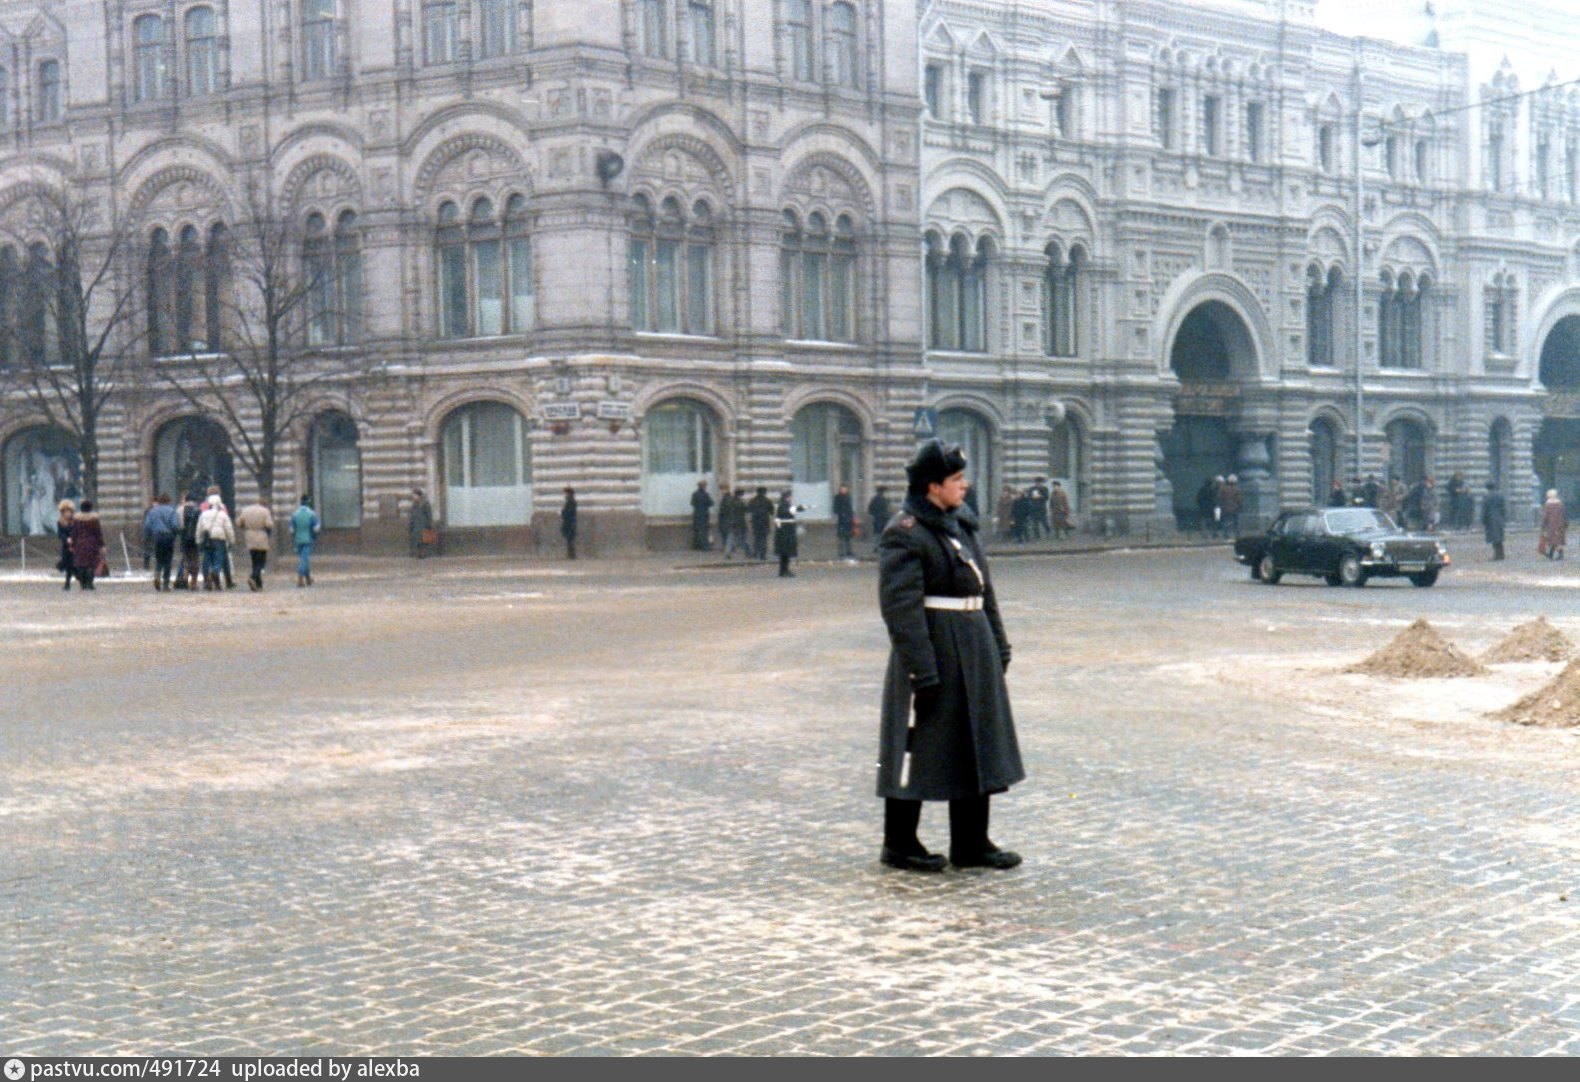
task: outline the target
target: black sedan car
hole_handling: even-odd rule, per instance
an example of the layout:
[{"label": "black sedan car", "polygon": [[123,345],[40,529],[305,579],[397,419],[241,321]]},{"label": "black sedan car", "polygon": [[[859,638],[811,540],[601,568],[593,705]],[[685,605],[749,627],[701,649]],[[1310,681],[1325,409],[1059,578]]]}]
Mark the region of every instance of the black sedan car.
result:
[{"label": "black sedan car", "polygon": [[1435,584],[1442,569],[1452,564],[1447,550],[1436,537],[1402,531],[1387,514],[1367,507],[1313,508],[1282,512],[1264,534],[1244,536],[1235,541],[1234,559],[1250,568],[1251,577],[1273,586],[1286,574],[1305,574],[1324,578],[1329,585],[1361,587],[1372,577],[1407,577],[1413,585],[1426,588]]}]

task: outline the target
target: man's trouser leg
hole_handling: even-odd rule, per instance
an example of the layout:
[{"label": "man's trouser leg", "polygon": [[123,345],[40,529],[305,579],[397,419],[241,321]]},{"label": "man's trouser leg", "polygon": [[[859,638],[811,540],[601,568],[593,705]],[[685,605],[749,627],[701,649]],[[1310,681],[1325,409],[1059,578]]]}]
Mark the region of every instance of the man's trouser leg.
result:
[{"label": "man's trouser leg", "polygon": [[905,854],[919,854],[926,851],[918,839],[917,833],[922,806],[922,801],[887,798],[885,802],[884,829],[884,845],[895,852]]},{"label": "man's trouser leg", "polygon": [[979,857],[988,850],[989,795],[949,801],[950,817],[950,849],[951,859],[969,859]]}]

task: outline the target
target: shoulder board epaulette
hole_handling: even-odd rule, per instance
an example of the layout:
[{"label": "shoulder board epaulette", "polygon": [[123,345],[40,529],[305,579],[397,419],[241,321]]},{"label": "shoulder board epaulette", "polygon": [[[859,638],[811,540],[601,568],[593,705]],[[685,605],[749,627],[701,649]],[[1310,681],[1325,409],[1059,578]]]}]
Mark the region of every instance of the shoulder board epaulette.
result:
[{"label": "shoulder board epaulette", "polygon": [[916,522],[915,517],[907,514],[899,517],[897,524],[900,528],[907,529],[913,528]]}]

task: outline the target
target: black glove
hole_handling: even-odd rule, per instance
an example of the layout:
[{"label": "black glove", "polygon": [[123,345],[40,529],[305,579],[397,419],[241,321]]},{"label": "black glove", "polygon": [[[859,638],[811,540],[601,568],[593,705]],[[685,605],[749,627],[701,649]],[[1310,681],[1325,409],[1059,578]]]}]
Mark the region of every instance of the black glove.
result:
[{"label": "black glove", "polygon": [[933,684],[914,690],[913,695],[914,710],[918,716],[928,715],[936,709],[941,699],[942,688],[940,684]]}]

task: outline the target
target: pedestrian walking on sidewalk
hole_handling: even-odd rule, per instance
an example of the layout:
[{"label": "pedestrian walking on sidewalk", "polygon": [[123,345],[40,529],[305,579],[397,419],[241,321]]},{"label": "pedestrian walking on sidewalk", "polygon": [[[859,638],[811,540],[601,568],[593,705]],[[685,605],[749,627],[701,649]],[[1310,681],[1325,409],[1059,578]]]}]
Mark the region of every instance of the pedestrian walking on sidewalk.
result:
[{"label": "pedestrian walking on sidewalk", "polygon": [[563,488],[564,501],[562,505],[559,529],[566,546],[566,559],[576,560],[576,542],[578,527],[578,508],[574,488],[568,485]]},{"label": "pedestrian walking on sidewalk", "polygon": [[176,546],[181,530],[181,521],[168,493],[160,493],[144,517],[143,532],[145,543],[152,548],[154,563],[154,589],[161,592],[171,589],[172,565]]},{"label": "pedestrian walking on sidewalk", "polygon": [[759,486],[753,497],[747,504],[747,510],[750,520],[752,536],[752,554],[758,561],[766,561],[768,553],[768,538],[774,515],[774,502],[768,497],[766,486]]},{"label": "pedestrian walking on sidewalk", "polygon": [[1499,492],[1496,480],[1490,480],[1485,483],[1487,491],[1483,501],[1481,520],[1484,530],[1485,541],[1492,547],[1494,561],[1505,560],[1505,532],[1507,513],[1506,500]]},{"label": "pedestrian walking on sidewalk", "polygon": [[64,573],[64,590],[69,592],[75,571],[71,549],[71,533],[76,511],[75,505],[71,499],[62,499],[57,506],[58,516],[56,526],[56,532],[59,545],[59,557],[55,569]]},{"label": "pedestrian walking on sidewalk", "polygon": [[1049,510],[1054,537],[1058,539],[1068,538],[1073,532],[1072,510],[1068,495],[1058,480],[1053,480],[1052,485]]},{"label": "pedestrian walking on sidewalk", "polygon": [[433,509],[422,488],[413,488],[408,523],[409,556],[420,559],[427,557],[437,541],[437,533]]},{"label": "pedestrian walking on sidewalk", "polygon": [[1540,531],[1538,551],[1550,560],[1563,560],[1566,543],[1567,527],[1566,510],[1555,489],[1549,489],[1546,494],[1546,500],[1541,510]]},{"label": "pedestrian walking on sidewalk", "polygon": [[235,543],[234,525],[219,494],[208,496],[207,507],[199,517],[196,534],[203,554],[203,567],[204,591],[220,590],[229,561],[230,549]]},{"label": "pedestrian walking on sidewalk", "polygon": [[892,510],[885,486],[879,486],[867,507],[871,528],[871,534],[875,551],[881,539],[881,534],[892,515]]},{"label": "pedestrian walking on sidewalk", "polygon": [[298,556],[297,587],[312,586],[311,557],[322,525],[320,517],[311,506],[309,494],[303,493],[300,498],[298,507],[293,513],[290,520],[293,544]]},{"label": "pedestrian walking on sidewalk", "polygon": [[179,539],[181,558],[181,568],[177,575],[175,589],[195,590],[200,567],[200,548],[196,533],[202,510],[190,492],[182,496],[182,504],[179,512],[181,524]]},{"label": "pedestrian walking on sidewalk", "polygon": [[855,514],[853,502],[848,485],[840,484],[833,500],[833,512],[836,523],[836,535],[838,543],[838,557],[844,559],[853,559],[852,540],[855,530]]},{"label": "pedestrian walking on sidewalk", "polygon": [[273,516],[261,496],[255,503],[242,510],[237,522],[250,557],[249,590],[260,591],[264,588],[263,578],[272,541]]},{"label": "pedestrian walking on sidewalk", "polygon": [[709,513],[715,502],[707,490],[707,479],[700,479],[691,496],[692,518],[692,548],[696,551],[706,551],[710,550],[709,537]]},{"label": "pedestrian walking on sidewalk", "polygon": [[923,801],[950,802],[950,861],[959,867],[1014,868],[1021,856],[993,845],[988,836],[990,798],[1025,778],[1004,677],[1011,655],[985,558],[978,539],[978,519],[964,504],[966,459],[959,447],[933,439],[923,444],[907,468],[909,487],[903,508],[885,528],[880,547],[879,599],[891,646],[884,690],[876,794],[885,801],[884,838],[879,860],[888,866],[915,871],[941,871],[946,861],[921,845],[917,832]]},{"label": "pedestrian walking on sidewalk", "polygon": [[104,538],[100,521],[91,499],[83,499],[72,521],[70,532],[70,547],[73,569],[83,590],[95,590],[94,577],[106,574]]}]

